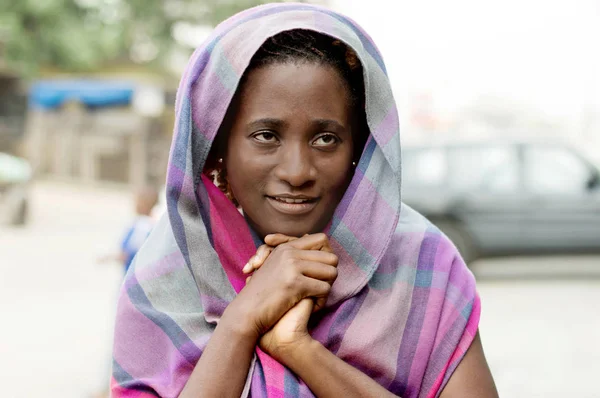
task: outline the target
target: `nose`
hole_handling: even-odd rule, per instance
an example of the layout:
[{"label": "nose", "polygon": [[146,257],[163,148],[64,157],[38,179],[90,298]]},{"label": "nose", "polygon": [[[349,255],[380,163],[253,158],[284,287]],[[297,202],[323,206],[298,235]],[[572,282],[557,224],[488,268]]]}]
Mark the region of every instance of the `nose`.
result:
[{"label": "nose", "polygon": [[275,175],[278,179],[287,183],[293,187],[301,187],[314,182],[316,178],[317,173],[312,161],[310,150],[305,143],[298,142],[296,143],[289,143],[280,148],[280,154],[277,167],[275,169]]}]

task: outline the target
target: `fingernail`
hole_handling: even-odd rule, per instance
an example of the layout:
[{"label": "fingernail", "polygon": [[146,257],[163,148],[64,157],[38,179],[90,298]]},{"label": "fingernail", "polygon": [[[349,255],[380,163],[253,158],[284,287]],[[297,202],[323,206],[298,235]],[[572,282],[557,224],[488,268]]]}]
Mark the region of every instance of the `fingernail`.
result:
[{"label": "fingernail", "polygon": [[245,273],[249,272],[252,268],[250,264],[251,263],[246,263],[243,268],[242,271],[244,273]]}]

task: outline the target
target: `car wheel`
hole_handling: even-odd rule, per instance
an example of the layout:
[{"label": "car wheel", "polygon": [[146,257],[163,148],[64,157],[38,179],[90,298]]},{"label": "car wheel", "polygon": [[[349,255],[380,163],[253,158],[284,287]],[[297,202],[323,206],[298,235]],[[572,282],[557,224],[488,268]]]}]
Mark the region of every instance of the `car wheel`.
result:
[{"label": "car wheel", "polygon": [[447,220],[434,220],[433,223],[454,243],[466,264],[468,265],[478,257],[478,254],[470,234],[454,222]]},{"label": "car wheel", "polygon": [[10,224],[14,226],[20,226],[25,224],[27,220],[28,212],[28,203],[26,199],[22,199],[16,208],[13,214],[11,215]]}]

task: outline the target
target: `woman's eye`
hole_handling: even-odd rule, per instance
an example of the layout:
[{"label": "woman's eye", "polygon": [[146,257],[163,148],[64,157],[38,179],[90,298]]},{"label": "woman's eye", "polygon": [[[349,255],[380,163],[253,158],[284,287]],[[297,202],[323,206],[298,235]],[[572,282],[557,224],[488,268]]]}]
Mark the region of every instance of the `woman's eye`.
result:
[{"label": "woman's eye", "polygon": [[277,137],[273,133],[269,132],[260,132],[253,135],[253,138],[257,141],[261,143],[274,143],[277,141]]},{"label": "woman's eye", "polygon": [[322,147],[331,146],[336,144],[340,141],[339,139],[336,135],[332,134],[324,134],[319,136],[313,141],[313,145],[315,146]]}]

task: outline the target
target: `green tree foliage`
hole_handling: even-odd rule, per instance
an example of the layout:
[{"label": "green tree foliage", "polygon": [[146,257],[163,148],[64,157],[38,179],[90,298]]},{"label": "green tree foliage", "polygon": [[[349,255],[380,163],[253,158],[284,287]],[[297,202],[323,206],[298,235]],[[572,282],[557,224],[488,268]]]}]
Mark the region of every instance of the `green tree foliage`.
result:
[{"label": "green tree foliage", "polygon": [[268,1],[252,0],[39,0],[0,0],[0,59],[4,58],[4,62],[24,75],[35,75],[41,66],[55,67],[68,71],[82,71],[94,69],[113,62],[131,62],[159,65],[166,54],[177,45],[172,36],[172,27],[179,22],[206,25],[214,25],[236,12]]}]

